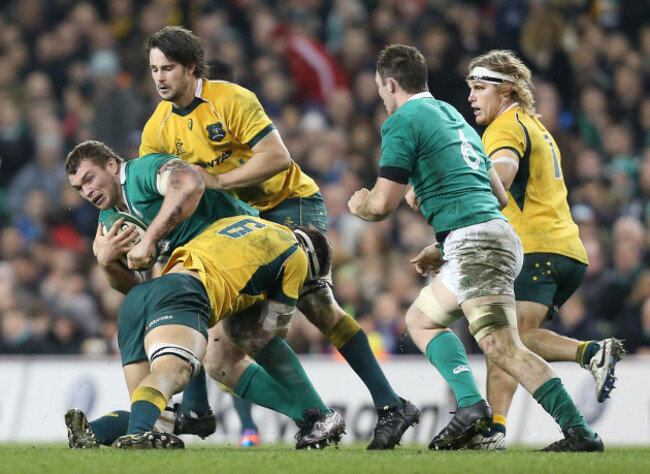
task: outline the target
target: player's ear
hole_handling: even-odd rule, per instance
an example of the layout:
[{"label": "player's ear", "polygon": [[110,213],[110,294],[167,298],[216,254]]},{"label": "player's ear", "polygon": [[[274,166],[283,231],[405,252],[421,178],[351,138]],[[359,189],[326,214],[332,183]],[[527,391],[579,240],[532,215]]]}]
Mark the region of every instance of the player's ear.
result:
[{"label": "player's ear", "polygon": [[115,174],[120,171],[119,170],[119,163],[113,158],[109,158],[106,165],[107,169],[112,173]]},{"label": "player's ear", "polygon": [[387,86],[390,93],[396,93],[397,83],[392,77],[391,79],[390,77],[386,79]]}]

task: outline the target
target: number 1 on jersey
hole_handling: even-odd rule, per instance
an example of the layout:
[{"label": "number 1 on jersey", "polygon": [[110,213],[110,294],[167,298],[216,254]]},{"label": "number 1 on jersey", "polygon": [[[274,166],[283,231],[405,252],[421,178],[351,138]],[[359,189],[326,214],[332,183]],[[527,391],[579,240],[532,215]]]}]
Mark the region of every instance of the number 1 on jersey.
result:
[{"label": "number 1 on jersey", "polygon": [[561,179],[561,172],[559,162],[553,141],[551,137],[547,134],[544,134],[545,139],[548,141],[551,151],[553,159],[554,167],[554,177],[557,179]]}]

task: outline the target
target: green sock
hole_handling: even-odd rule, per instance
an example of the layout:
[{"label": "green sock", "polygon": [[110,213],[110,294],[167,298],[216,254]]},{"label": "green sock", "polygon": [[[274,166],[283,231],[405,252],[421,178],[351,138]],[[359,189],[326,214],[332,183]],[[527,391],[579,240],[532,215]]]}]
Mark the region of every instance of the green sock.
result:
[{"label": "green sock", "polygon": [[592,439],[596,435],[587,424],[572,400],[559,378],[551,378],[539,387],[533,394],[534,399],[551,415],[564,431],[570,428],[574,428],[577,434]]},{"label": "green sock", "polygon": [[588,367],[588,365],[593,356],[600,350],[600,345],[594,341],[590,341],[587,345],[584,352],[582,365],[585,367]]},{"label": "green sock", "polygon": [[134,402],[131,406],[131,414],[127,432],[127,434],[142,433],[152,430],[157,420],[161,413],[161,410],[154,404],[148,401],[141,400]]},{"label": "green sock", "polygon": [[326,406],[312,385],[296,355],[288,344],[280,336],[276,336],[265,345],[255,358],[256,362],[295,399],[301,410],[317,407],[322,414],[331,413],[330,409]]},{"label": "green sock", "polygon": [[402,403],[398,396],[393,390],[378,363],[371,349],[366,335],[364,331],[360,329],[349,341],[337,349],[355,372],[361,379],[367,387],[372,397],[376,407],[401,407]]},{"label": "green sock", "polygon": [[242,433],[246,430],[251,430],[258,431],[258,428],[253,420],[251,410],[252,410],[252,406],[251,402],[238,396],[233,395],[233,406],[235,409],[240,420]]},{"label": "green sock", "polygon": [[242,375],[235,390],[235,394],[248,401],[273,410],[283,414],[294,420],[303,420],[302,415],[302,410],[297,406],[296,402],[292,396],[262,368],[256,364],[250,364]]},{"label": "green sock", "polygon": [[464,348],[458,337],[453,333],[449,331],[445,331],[434,337],[429,343],[426,349],[426,356],[451,387],[457,399],[458,407],[464,407],[472,405],[483,399],[479,391]]},{"label": "green sock", "polygon": [[184,390],[181,405],[181,411],[186,414],[193,412],[199,417],[205,415],[210,409],[207,392],[206,374],[202,365],[200,371],[197,376],[191,378],[188,385]]},{"label": "green sock", "polygon": [[99,444],[109,446],[118,438],[126,434],[128,429],[130,414],[128,411],[113,411],[101,417],[89,422],[89,424]]}]

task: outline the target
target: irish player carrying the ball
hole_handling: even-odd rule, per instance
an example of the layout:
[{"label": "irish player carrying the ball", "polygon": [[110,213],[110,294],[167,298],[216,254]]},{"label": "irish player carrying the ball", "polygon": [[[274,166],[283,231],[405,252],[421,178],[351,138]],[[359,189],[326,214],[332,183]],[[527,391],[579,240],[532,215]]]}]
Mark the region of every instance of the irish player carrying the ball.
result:
[{"label": "irish player carrying the ball", "polygon": [[[329,271],[329,264],[317,265],[312,255],[316,246],[329,252],[327,241],[318,231],[305,227],[294,230],[256,217],[257,211],[241,201],[218,190],[205,190],[201,177],[190,165],[168,154],[150,154],[126,163],[102,142],[88,141],[76,146],[65,162],[70,184],[102,211],[93,250],[112,287],[128,294],[120,311],[118,323],[118,340],[132,404],[128,429],[107,429],[112,417],[104,417],[89,424],[81,411],[71,410],[66,415],[70,447],[90,448],[110,443],[119,448],[172,448],[182,446],[182,441],[171,434],[150,431],[172,394],[183,389],[189,381],[189,373],[197,374],[206,351],[208,327],[217,326],[217,322],[257,305],[253,326],[241,328],[230,326],[231,331],[213,342],[207,350],[220,365],[221,382],[241,397],[289,416],[300,426],[296,448],[324,447],[340,438],[346,426],[340,415],[326,407],[312,386],[295,354],[279,336],[288,329],[302,284]],[[105,236],[102,231],[103,223],[116,211],[138,215],[148,227],[138,244],[132,247],[132,240],[138,236],[135,227],[118,232],[126,220],[118,218]],[[156,247],[170,259],[160,278],[142,283],[134,270],[150,266]],[[242,350],[232,354],[218,352],[227,336]],[[243,359],[243,352],[255,358],[257,365]],[[126,251],[128,268],[119,262]],[[314,244],[316,237],[322,237],[320,245]]]}]

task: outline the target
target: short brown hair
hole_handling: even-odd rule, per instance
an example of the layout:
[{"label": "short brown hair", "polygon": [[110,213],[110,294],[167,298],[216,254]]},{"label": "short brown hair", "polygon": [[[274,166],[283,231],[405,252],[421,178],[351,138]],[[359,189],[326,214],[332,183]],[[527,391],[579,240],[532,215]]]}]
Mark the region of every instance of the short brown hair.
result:
[{"label": "short brown hair", "polygon": [[418,93],[428,91],[427,79],[428,77],[427,64],[425,59],[421,52],[415,47],[406,45],[396,44],[385,47],[379,54],[376,69],[384,85],[389,77],[394,79],[401,87],[405,91],[409,93]]},{"label": "short brown hair", "polygon": [[506,50],[493,50],[475,58],[470,62],[469,67],[470,71],[476,67],[484,67],[492,71],[512,76],[516,82],[505,81],[495,86],[502,93],[518,102],[521,107],[526,114],[532,116],[536,116],[536,112],[533,95],[533,88],[530,69],[516,56],[514,52]]},{"label": "short brown hair", "polygon": [[110,159],[114,159],[119,163],[125,161],[115,153],[112,149],[102,142],[92,140],[88,140],[77,145],[68,155],[66,159],[65,166],[66,174],[71,175],[76,174],[82,161],[88,160],[104,168]]},{"label": "short brown hair", "polygon": [[150,36],[146,44],[146,53],[148,58],[152,49],[159,49],[167,58],[177,62],[186,67],[194,65],[194,76],[198,78],[207,78],[210,69],[205,59],[205,52],[203,47],[199,38],[188,29],[178,26],[166,26]]}]

